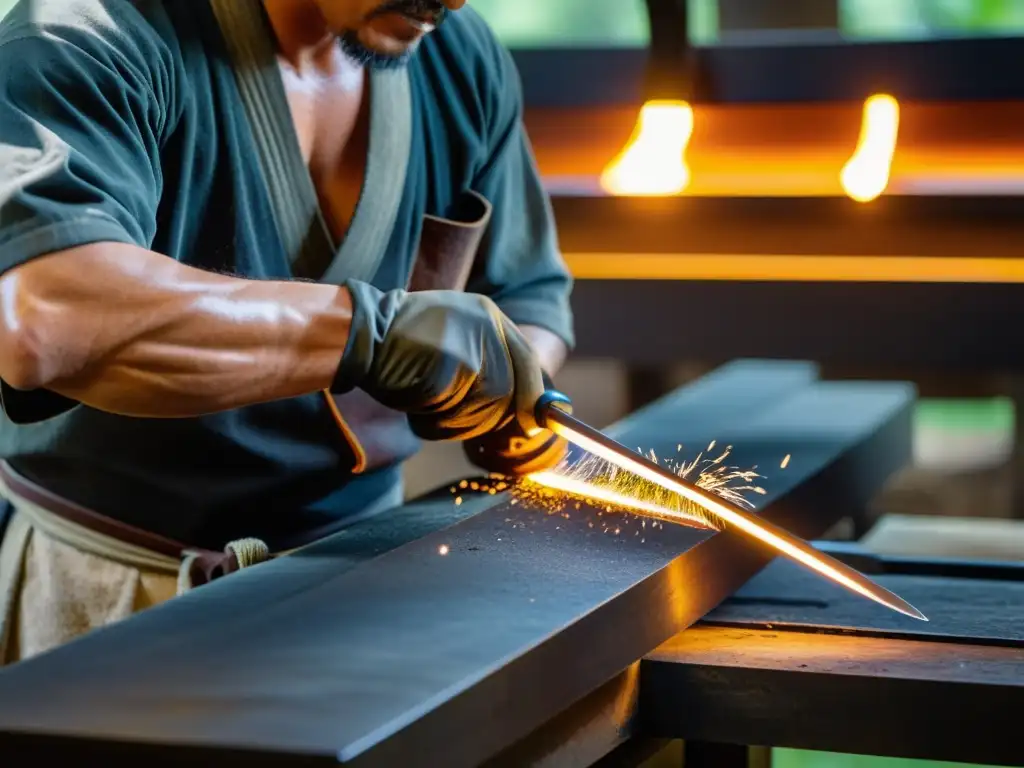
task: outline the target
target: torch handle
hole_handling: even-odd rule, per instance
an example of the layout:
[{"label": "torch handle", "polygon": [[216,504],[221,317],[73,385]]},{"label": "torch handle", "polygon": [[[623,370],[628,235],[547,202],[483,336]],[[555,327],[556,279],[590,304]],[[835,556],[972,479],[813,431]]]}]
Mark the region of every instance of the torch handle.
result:
[{"label": "torch handle", "polygon": [[568,396],[553,387],[550,379],[545,373],[545,391],[538,399],[534,409],[534,417],[539,427],[546,429],[551,429],[548,425],[548,416],[552,408],[557,408],[563,412],[572,413],[572,401]]}]

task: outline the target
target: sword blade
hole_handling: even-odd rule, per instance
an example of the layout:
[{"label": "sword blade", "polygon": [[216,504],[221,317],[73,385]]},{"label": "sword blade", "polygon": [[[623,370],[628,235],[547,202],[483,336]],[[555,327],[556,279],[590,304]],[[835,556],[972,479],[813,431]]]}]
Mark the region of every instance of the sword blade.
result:
[{"label": "sword blade", "polygon": [[584,450],[624,470],[643,478],[700,506],[728,526],[732,526],[755,538],[787,557],[854,592],[902,614],[924,621],[929,619],[909,603],[844,563],[816,549],[806,541],[738,506],[681,478],[654,462],[638,454],[581,421],[553,403],[544,410],[544,426]]}]

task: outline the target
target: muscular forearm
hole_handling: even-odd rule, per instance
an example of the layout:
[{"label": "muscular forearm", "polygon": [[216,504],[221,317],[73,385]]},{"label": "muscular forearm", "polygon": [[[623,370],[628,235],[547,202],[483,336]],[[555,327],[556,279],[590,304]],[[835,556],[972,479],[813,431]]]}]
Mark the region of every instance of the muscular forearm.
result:
[{"label": "muscular forearm", "polygon": [[156,417],[187,417],[314,392],[331,384],[348,337],[352,308],[348,292],[335,286],[304,282],[254,281],[206,272],[137,247],[104,243],[45,256],[10,271],[0,281],[0,376],[17,388],[45,387],[96,408],[125,415]]}]

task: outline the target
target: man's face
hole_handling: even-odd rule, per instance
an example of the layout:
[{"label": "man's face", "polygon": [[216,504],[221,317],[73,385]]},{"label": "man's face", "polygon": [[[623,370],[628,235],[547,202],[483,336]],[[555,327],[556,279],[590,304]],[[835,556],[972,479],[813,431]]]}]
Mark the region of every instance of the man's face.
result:
[{"label": "man's face", "polygon": [[405,64],[421,39],[443,21],[447,12],[457,10],[465,4],[466,0],[316,0],[324,17],[334,33],[338,34],[345,52],[360,63],[373,68],[386,68]]}]

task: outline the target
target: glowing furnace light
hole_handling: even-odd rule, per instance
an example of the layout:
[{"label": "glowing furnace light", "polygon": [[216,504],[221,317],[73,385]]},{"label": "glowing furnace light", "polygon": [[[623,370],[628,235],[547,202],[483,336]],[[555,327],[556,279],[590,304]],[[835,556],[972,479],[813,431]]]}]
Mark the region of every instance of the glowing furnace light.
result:
[{"label": "glowing furnace light", "polygon": [[888,186],[893,158],[897,142],[900,112],[897,100],[890,95],[873,95],[864,104],[861,133],[856,150],[841,172],[840,180],[847,195],[857,202],[868,202],[880,196]]},{"label": "glowing furnace light", "polygon": [[622,151],[607,167],[601,177],[601,186],[608,194],[627,196],[655,196],[680,194],[689,186],[691,174],[685,159],[685,153],[690,141],[694,126],[693,106],[684,101],[655,100],[643,105],[633,136]]}]

